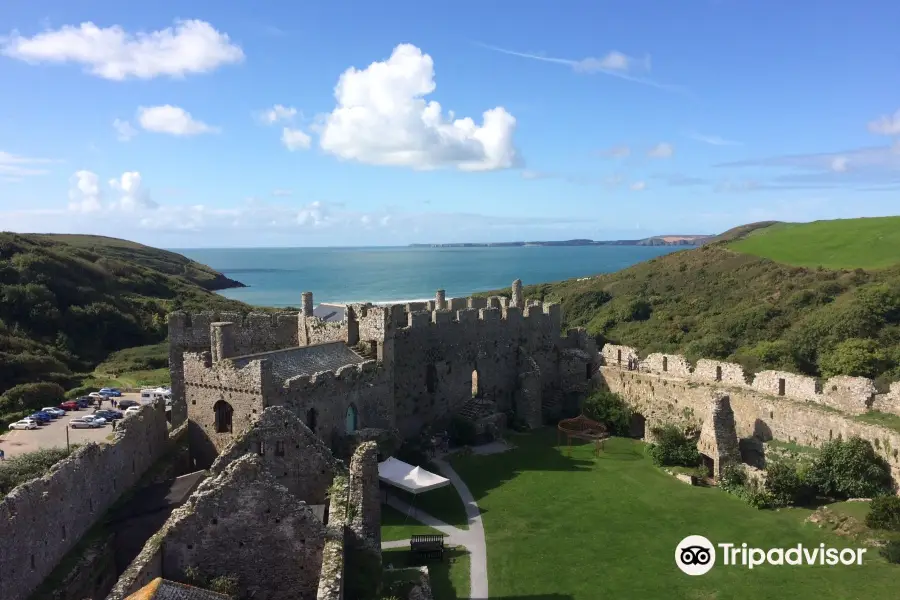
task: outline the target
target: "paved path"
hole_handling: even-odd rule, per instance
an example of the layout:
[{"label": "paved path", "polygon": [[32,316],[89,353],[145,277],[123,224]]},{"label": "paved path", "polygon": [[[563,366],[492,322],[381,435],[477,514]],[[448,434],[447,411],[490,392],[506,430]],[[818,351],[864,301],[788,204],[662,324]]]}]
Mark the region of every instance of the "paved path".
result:
[{"label": "paved path", "polygon": [[[442,475],[448,478],[457,491],[464,504],[468,521],[468,530],[463,530],[452,526],[393,496],[388,496],[386,504],[447,535],[446,542],[450,545],[465,547],[470,556],[470,600],[488,600],[487,559],[485,538],[480,512],[474,499],[464,482],[446,461],[439,459],[433,459]],[[382,549],[408,547],[409,540],[382,542]]]}]

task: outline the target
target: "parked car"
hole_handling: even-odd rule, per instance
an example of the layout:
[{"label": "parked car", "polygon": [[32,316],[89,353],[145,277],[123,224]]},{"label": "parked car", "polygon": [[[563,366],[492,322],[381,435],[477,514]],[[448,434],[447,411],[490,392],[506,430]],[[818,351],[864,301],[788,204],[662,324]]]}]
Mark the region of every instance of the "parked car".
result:
[{"label": "parked car", "polygon": [[119,397],[122,395],[121,391],[117,388],[101,388],[98,393],[104,395],[112,397]]},{"label": "parked car", "polygon": [[41,424],[47,423],[53,420],[53,419],[49,414],[41,412],[32,413],[28,418],[36,421]]},{"label": "parked car", "polygon": [[103,426],[103,425],[94,420],[87,418],[83,417],[79,417],[70,420],[68,424],[69,427],[74,429],[79,428],[98,428]]},{"label": "parked car", "polygon": [[85,408],[89,406],[94,403],[94,399],[87,396],[81,396],[76,401],[80,408]]},{"label": "parked car", "polygon": [[77,402],[78,401],[70,400],[64,402],[60,404],[60,408],[66,411],[73,411],[77,410],[81,408]]},{"label": "parked car", "polygon": [[102,400],[108,398],[108,395],[100,392],[92,392],[88,394],[88,396],[96,401],[98,399]]},{"label": "parked car", "polygon": [[107,409],[96,409],[93,414],[94,416],[103,418],[108,421],[117,420],[123,418],[124,414],[120,411]]},{"label": "parked car", "polygon": [[8,428],[15,430],[25,430],[36,429],[40,426],[34,420],[28,419],[24,419],[10,424]]},{"label": "parked car", "polygon": [[142,407],[138,406],[130,406],[132,407],[128,407],[125,411],[125,416],[127,416],[138,413]]},{"label": "parked car", "polygon": [[94,415],[84,415],[83,419],[94,422],[98,423],[100,427],[104,426],[107,422],[107,419]]},{"label": "parked car", "polygon": [[117,402],[117,408],[123,409],[127,409],[133,407],[141,407],[140,403],[134,400],[123,400]]},{"label": "parked car", "polygon": [[61,416],[65,415],[65,410],[55,407],[45,407],[41,409],[41,412],[45,412],[57,418]]}]

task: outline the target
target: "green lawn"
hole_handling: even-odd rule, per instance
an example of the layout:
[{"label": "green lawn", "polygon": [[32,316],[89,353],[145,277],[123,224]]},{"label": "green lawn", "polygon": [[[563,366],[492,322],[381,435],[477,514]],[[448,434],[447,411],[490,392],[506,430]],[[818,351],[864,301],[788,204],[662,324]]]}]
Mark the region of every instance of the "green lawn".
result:
[{"label": "green lawn", "polygon": [[381,531],[382,541],[393,541],[409,539],[412,535],[421,534],[435,534],[440,533],[439,531],[416,521],[414,516],[407,516],[389,506],[382,504],[381,511]]},{"label": "green lawn", "polygon": [[888,267],[900,263],[900,217],[881,217],[820,221],[805,223],[781,223],[755,230],[744,238],[729,244],[731,250],[767,258],[786,264],[808,267],[822,266],[831,269],[876,269]]},{"label": "green lawn", "polygon": [[[396,488],[391,488],[390,493],[407,503],[459,529],[468,529],[468,521],[465,511],[465,506],[452,484],[447,486],[426,492],[415,497],[413,495]],[[437,474],[438,470],[430,465],[428,469]]]},{"label": "green lawn", "polygon": [[[434,600],[447,600],[468,599],[470,588],[469,578],[470,568],[469,554],[461,548],[449,548],[445,551],[444,562],[428,562],[429,577]],[[384,550],[382,555],[385,568],[390,564],[395,568],[400,568],[408,566],[409,551],[404,549]]]},{"label": "green lawn", "polygon": [[543,598],[557,600],[593,600],[597,598],[702,599],[789,598],[793,600],[835,598],[885,599],[898,597],[899,566],[888,564],[870,548],[862,566],[813,567],[765,566],[754,568],[717,566],[701,578],[681,574],[674,562],[674,549],[686,535],[704,535],[715,543],[732,542],[765,548],[797,546],[817,547],[820,542],[839,548],[856,547],[852,541],[803,521],[812,511],[799,509],[760,511],[715,488],[691,487],[662,472],[645,457],[642,443],[620,438],[610,439],[602,456],[593,458],[591,445],[573,447],[571,459],[555,450],[555,430],[518,437],[517,449],[499,455],[458,457],[452,461],[484,511],[488,553],[489,584],[492,598]]}]

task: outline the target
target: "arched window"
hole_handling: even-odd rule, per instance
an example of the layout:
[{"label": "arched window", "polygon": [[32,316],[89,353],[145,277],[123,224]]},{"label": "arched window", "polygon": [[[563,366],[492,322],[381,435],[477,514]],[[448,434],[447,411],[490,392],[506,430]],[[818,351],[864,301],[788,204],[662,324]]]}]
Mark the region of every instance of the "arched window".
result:
[{"label": "arched window", "polygon": [[346,432],[349,434],[354,433],[357,429],[357,420],[358,416],[356,407],[352,404],[348,408],[346,414]]},{"label": "arched window", "polygon": [[425,380],[426,382],[426,388],[428,393],[434,393],[436,386],[437,371],[434,364],[429,363],[426,368]]},{"label": "arched window", "polygon": [[230,404],[223,400],[218,400],[213,407],[215,414],[215,429],[216,433],[232,433],[232,422],[233,410]]},{"label": "arched window", "polygon": [[307,411],[306,418],[306,424],[309,429],[314,433],[316,432],[317,420],[317,412],[315,408],[311,408]]},{"label": "arched window", "polygon": [[477,396],[480,394],[478,372],[476,368],[472,373],[472,398]]}]

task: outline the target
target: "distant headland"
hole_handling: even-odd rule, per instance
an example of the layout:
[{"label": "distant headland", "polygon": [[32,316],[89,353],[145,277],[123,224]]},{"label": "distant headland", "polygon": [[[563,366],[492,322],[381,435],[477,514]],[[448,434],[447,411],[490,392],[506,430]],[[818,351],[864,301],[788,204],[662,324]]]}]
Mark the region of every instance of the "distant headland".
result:
[{"label": "distant headland", "polygon": [[618,240],[598,241],[586,239],[578,239],[558,241],[526,241],[479,243],[412,244],[408,247],[419,248],[481,247],[512,247],[535,246],[606,246],[610,245],[633,246],[698,246],[715,236],[707,235],[663,235],[634,240]]}]

